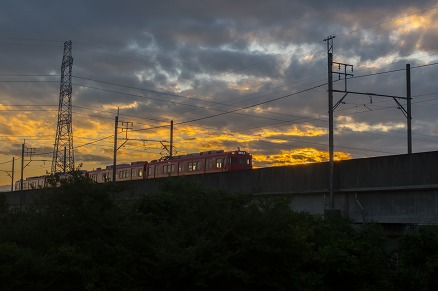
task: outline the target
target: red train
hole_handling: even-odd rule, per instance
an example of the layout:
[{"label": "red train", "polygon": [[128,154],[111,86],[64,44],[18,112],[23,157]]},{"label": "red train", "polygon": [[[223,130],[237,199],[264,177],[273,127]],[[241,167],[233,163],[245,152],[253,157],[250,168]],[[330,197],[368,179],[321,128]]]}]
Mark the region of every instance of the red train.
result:
[{"label": "red train", "polygon": [[[147,179],[174,176],[211,173],[237,170],[252,169],[252,155],[244,151],[235,151],[227,152],[221,151],[211,151],[177,156],[164,160],[154,160],[150,162],[135,162],[128,164],[117,165],[117,181],[121,181]],[[93,180],[100,183],[112,180],[113,170],[113,166],[108,166],[104,169],[99,168],[88,172],[88,176]]]},{"label": "red train", "polygon": [[[150,162],[143,161],[133,162],[129,164],[123,164],[117,165],[116,172],[116,181],[123,181],[147,179],[174,176],[178,176],[200,174],[252,169],[252,155],[248,152],[239,150],[227,152],[220,150],[218,151],[209,151],[177,156],[162,160],[154,160]],[[113,173],[113,165],[103,168],[99,168],[89,171],[84,171],[84,174],[97,183],[102,183],[112,181]],[[23,190],[46,187],[45,176],[27,178],[23,183]],[[20,190],[20,181],[16,181],[15,190]]]}]

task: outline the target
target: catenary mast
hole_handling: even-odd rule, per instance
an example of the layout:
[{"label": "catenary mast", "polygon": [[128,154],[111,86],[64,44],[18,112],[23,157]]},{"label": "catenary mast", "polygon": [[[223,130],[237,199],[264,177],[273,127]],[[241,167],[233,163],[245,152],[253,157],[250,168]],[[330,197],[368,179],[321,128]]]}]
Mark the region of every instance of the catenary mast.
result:
[{"label": "catenary mast", "polygon": [[72,96],[72,67],[73,63],[72,52],[72,41],[68,41],[64,43],[64,52],[62,61],[61,72],[60,90],[58,114],[57,128],[51,169],[51,173],[62,172],[69,172],[74,170],[74,156],[73,145],[72,122],[72,104],[71,100]]}]

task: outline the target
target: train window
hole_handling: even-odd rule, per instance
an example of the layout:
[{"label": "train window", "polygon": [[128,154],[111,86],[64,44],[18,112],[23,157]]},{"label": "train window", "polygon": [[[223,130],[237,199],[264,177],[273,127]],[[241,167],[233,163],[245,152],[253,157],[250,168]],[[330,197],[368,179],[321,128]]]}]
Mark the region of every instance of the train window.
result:
[{"label": "train window", "polygon": [[216,161],[216,168],[222,168],[222,159],[220,158],[219,157]]},{"label": "train window", "polygon": [[200,163],[199,161],[195,161],[193,162],[189,162],[188,165],[188,171],[195,171],[199,169],[200,167]]},{"label": "train window", "polygon": [[153,166],[149,166],[148,169],[148,176],[152,176],[153,174]]},{"label": "train window", "polygon": [[143,176],[143,170],[142,169],[138,169],[138,176],[141,177]]},{"label": "train window", "polygon": [[213,163],[211,159],[207,159],[207,168],[210,169],[212,168],[212,165]]},{"label": "train window", "polygon": [[104,173],[102,177],[102,180],[106,182],[109,181],[111,181],[110,174],[112,173],[108,172],[106,173]]},{"label": "train window", "polygon": [[246,164],[249,165],[250,165],[250,159],[246,159]]},{"label": "train window", "polygon": [[163,165],[163,174],[169,174],[173,172],[174,172],[174,165]]},{"label": "train window", "polygon": [[235,164],[239,163],[239,159],[237,158],[231,158],[230,164],[231,162],[231,164]]},{"label": "train window", "polygon": [[183,172],[183,164],[181,163],[179,163],[178,167],[178,171],[181,172]]}]

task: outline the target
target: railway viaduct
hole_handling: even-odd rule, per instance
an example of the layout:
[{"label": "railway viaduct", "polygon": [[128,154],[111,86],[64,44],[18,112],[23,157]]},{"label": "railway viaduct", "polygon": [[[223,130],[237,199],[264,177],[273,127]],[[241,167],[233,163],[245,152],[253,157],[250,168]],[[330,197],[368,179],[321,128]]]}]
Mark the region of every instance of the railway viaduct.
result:
[{"label": "railway viaduct", "polygon": [[[348,218],[354,223],[374,222],[394,226],[413,226],[425,224],[438,224],[438,151],[419,153],[348,160],[335,162],[335,177],[334,181],[335,189],[335,213],[339,213],[343,216]],[[313,214],[322,215],[327,214],[329,171],[329,164],[325,162],[300,165],[263,168],[251,170],[165,178],[124,182],[118,185],[119,190],[116,195],[120,199],[135,199],[138,195],[158,190],[166,180],[183,179],[207,189],[213,189],[231,192],[251,194],[262,197],[291,197],[291,207],[297,211],[306,211]],[[32,196],[38,193],[38,189],[21,192],[5,193],[8,203],[15,206],[32,202]]]}]

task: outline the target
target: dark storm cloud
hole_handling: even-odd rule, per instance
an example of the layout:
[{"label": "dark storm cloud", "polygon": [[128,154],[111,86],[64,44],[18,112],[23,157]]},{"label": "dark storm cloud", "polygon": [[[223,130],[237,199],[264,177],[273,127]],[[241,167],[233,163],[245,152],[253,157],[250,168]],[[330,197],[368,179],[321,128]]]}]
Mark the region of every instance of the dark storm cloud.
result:
[{"label": "dark storm cloud", "polygon": [[[296,95],[292,94],[327,82],[327,65],[326,44],[323,39],[332,34],[336,34],[334,51],[335,59],[340,62],[355,62],[355,76],[372,72],[403,68],[406,60],[385,66],[380,58],[393,55],[406,57],[420,48],[435,49],[438,37],[434,29],[413,30],[394,39],[395,22],[390,20],[430,8],[436,5],[435,1],[309,1],[274,0],[269,2],[244,0],[234,1],[105,1],[3,1],[0,16],[2,31],[0,43],[0,74],[59,74],[64,40],[73,40],[73,91],[74,105],[102,110],[109,107],[100,122],[111,123],[117,107],[137,103],[136,107],[122,109],[122,113],[142,116],[156,120],[141,121],[151,126],[173,119],[176,123],[200,119],[195,125],[207,127],[216,132],[228,130],[249,134],[269,125],[284,121],[327,127],[327,86]],[[383,103],[376,97],[371,104],[369,96],[349,96],[335,113],[336,117],[349,116],[349,122],[367,123],[375,132],[378,124],[406,123],[405,118],[393,100]],[[55,81],[54,83],[0,83],[2,103],[57,104],[59,91],[59,77],[8,77],[8,79]],[[348,87],[353,90],[394,95],[405,95],[404,72],[397,74],[351,80]],[[324,151],[327,137],[323,135],[317,137],[295,138],[303,143],[272,144],[267,141],[253,142],[247,146],[266,154],[296,147],[312,146]],[[393,139],[371,138],[366,134],[350,134],[340,131],[335,144],[360,148],[369,148],[390,147]],[[415,131],[436,136],[434,113],[437,106],[414,106]],[[412,71],[413,95],[438,91],[434,82],[435,67]],[[84,154],[80,157],[85,161],[107,161],[104,157]],[[78,126],[91,127],[92,123],[75,116]],[[231,141],[222,143],[224,147],[233,148],[240,145]],[[239,109],[243,110],[207,119],[203,118]],[[365,66],[366,61],[377,63],[378,69]],[[404,152],[403,146],[395,146],[390,152]],[[410,60],[413,66],[427,60]],[[417,15],[424,16],[435,12],[431,10]],[[343,95],[335,94],[335,101]],[[84,114],[81,108],[74,109]],[[336,123],[341,129],[343,124]]]}]

